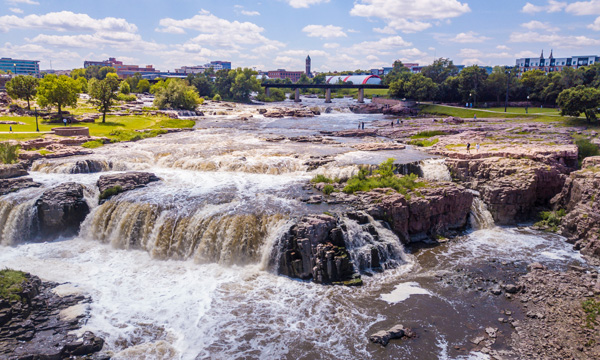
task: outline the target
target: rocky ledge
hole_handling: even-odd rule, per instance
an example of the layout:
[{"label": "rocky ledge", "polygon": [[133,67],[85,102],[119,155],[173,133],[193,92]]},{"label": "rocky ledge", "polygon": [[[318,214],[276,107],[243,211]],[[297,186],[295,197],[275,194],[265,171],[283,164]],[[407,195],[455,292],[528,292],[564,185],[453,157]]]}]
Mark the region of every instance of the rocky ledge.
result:
[{"label": "rocky ledge", "polygon": [[448,159],[446,163],[450,170],[453,178],[457,180],[467,188],[478,191],[481,195],[482,200],[486,203],[497,224],[514,224],[518,221],[523,221],[534,218],[540,208],[549,207],[551,198],[561,191],[566,177],[556,168],[542,163],[527,159],[489,158],[479,159],[462,160],[456,159]]},{"label": "rocky ledge", "polygon": [[96,353],[102,350],[104,341],[89,331],[80,336],[74,335],[74,331],[79,330],[87,318],[86,304],[91,300],[83,295],[73,295],[59,296],[54,290],[59,284],[40,281],[38,277],[25,274],[27,280],[20,286],[22,290],[17,293],[18,299],[0,299],[0,358],[10,360],[23,360],[44,359],[48,360],[72,358],[79,358]]},{"label": "rocky ledge", "polygon": [[303,107],[298,108],[279,108],[259,109],[258,112],[265,117],[270,118],[296,117],[313,117],[316,115],[320,115],[320,112],[317,110],[313,110]]},{"label": "rocky ledge", "polygon": [[559,233],[568,238],[569,242],[575,244],[575,248],[580,250],[584,255],[589,256],[591,261],[600,265],[600,157],[585,158],[581,170],[574,172],[567,178],[561,191],[552,201],[555,210],[566,210],[566,215],[560,219]]},{"label": "rocky ledge", "polygon": [[145,172],[126,172],[126,173],[103,175],[97,180],[97,186],[100,192],[100,198],[102,202],[119,193],[135,189],[136,188],[143,187],[152,182],[161,180],[154,174]]},{"label": "rocky ledge", "polygon": [[600,334],[598,320],[600,320],[600,284],[597,271],[590,272],[578,267],[574,267],[563,273],[546,269],[542,264],[535,263],[529,266],[530,272],[519,280],[518,286],[523,289],[516,297],[525,315],[523,319],[513,319],[511,323],[515,330],[511,339],[511,346],[521,359],[600,359]]},{"label": "rocky ledge", "polygon": [[69,236],[76,235],[79,231],[80,225],[88,214],[90,210],[89,206],[84,198],[84,185],[72,183],[65,183],[45,191],[41,197],[36,202],[37,211],[40,228],[40,234],[46,239],[61,236]]}]

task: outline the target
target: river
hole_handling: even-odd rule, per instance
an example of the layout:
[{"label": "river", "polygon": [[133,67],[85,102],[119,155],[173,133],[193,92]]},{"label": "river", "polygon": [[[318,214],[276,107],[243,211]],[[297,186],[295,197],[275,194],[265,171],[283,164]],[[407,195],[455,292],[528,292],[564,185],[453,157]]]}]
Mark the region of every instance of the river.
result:
[{"label": "river", "polygon": [[[497,227],[490,223],[484,203],[474,207],[473,229],[441,246],[414,246],[406,250],[391,231],[376,223],[386,242],[392,267],[384,272],[365,271],[363,287],[326,286],[276,275],[272,264],[279,238],[300,215],[341,211],[340,204],[309,205],[299,199],[316,193],[306,185],[313,176],[347,177],[358,172],[358,165],[377,164],[392,156],[398,164],[423,161],[432,157],[410,146],[406,150],[369,152],[355,150],[352,145],[364,141],[353,138],[331,138],[325,143],[266,140],[279,136],[313,136],[320,131],[355,129],[361,121],[368,127],[385,118],[379,115],[357,115],[342,110],[307,119],[268,119],[256,115],[243,123],[233,117],[213,116],[199,123],[197,131],[171,134],[136,142],[105,146],[86,157],[36,162],[30,177],[45,185],[39,189],[29,189],[0,198],[0,221],[4,222],[0,239],[0,265],[33,273],[45,280],[59,282],[61,292],[81,292],[91,296],[90,317],[82,330],[90,330],[106,340],[105,349],[113,353],[113,359],[399,359],[487,359],[487,355],[472,350],[470,340],[490,325],[499,328],[498,348],[506,346],[510,325],[497,322],[502,313],[515,308],[511,301],[483,290],[491,280],[514,281],[535,260],[557,270],[586,263],[560,236],[521,228]],[[30,240],[35,215],[31,206],[46,188],[72,180],[88,187],[86,197],[92,208],[77,237],[47,242]],[[122,194],[99,206],[95,184],[100,174],[137,170],[154,172],[162,181]],[[415,330],[419,338],[390,343],[386,348],[369,343],[367,335],[400,323]],[[442,159],[422,162],[421,168],[429,180],[448,180]],[[103,173],[73,174],[77,160],[92,159],[104,169]],[[360,255],[362,230],[347,219],[348,235],[355,243],[349,250],[353,257]],[[316,167],[308,165],[312,158],[328,156],[332,161]]]}]

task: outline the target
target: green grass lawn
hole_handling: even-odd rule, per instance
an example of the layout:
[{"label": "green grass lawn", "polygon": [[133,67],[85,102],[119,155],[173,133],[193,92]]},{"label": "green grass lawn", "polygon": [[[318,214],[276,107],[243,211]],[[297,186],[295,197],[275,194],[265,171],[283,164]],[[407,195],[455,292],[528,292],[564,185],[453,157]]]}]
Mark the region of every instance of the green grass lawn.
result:
[{"label": "green grass lawn", "polygon": [[[526,113],[526,107],[507,107],[507,113],[519,114],[541,114],[556,115],[560,115],[559,109],[553,108],[528,107],[528,113]],[[504,112],[504,107],[494,107],[492,108],[487,108],[486,110],[494,111],[499,112]]]},{"label": "green grass lawn", "polygon": [[[100,118],[94,123],[83,123],[72,126],[84,126],[90,128],[90,136],[100,136],[118,139],[118,137],[109,135],[116,130],[126,130],[131,131],[143,129],[182,128],[190,128],[194,126],[195,122],[191,120],[179,120],[173,119],[163,116],[146,116],[136,115],[119,117],[107,115],[106,122],[102,123]],[[0,134],[0,140],[27,140],[43,136],[45,134],[36,134],[35,117],[11,117],[5,116],[0,118],[3,121],[16,121],[25,123],[28,125],[12,125],[13,130],[13,134]],[[63,126],[60,124],[49,124],[39,121],[39,128],[41,132],[49,131],[53,128]],[[0,125],[0,132],[9,132],[9,125]],[[27,132],[34,132],[31,134],[24,134]]]}]

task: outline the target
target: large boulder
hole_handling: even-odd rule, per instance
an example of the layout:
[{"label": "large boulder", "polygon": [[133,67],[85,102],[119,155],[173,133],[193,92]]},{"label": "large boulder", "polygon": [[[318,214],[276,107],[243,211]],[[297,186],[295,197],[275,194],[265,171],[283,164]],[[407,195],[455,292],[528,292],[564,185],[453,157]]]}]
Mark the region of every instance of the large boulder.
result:
[{"label": "large boulder", "polygon": [[342,230],[338,225],[336,218],[328,215],[314,215],[304,217],[285,234],[280,241],[281,254],[279,258],[278,269],[279,273],[290,277],[304,279],[313,279],[316,283],[358,285],[362,284],[359,275],[354,273],[354,268],[349,255],[346,250]]},{"label": "large boulder", "polygon": [[4,195],[24,189],[32,187],[40,187],[41,184],[34,182],[32,178],[26,177],[17,177],[13,178],[5,179],[0,179],[0,196]]},{"label": "large boulder", "polygon": [[557,168],[535,161],[527,159],[487,158],[485,159],[472,159],[468,160],[450,159],[446,161],[453,178],[458,180],[466,187],[480,192],[482,200],[486,203],[497,224],[514,224],[521,221],[531,220],[537,213],[540,207],[548,207],[552,198],[561,191],[566,177]]},{"label": "large boulder", "polygon": [[154,174],[145,172],[128,172],[126,173],[102,175],[96,183],[101,194],[100,197],[103,200],[107,200],[110,196],[144,186],[152,182],[161,180]]},{"label": "large boulder", "polygon": [[90,210],[89,206],[84,198],[84,185],[70,182],[62,184],[44,192],[42,196],[36,201],[36,205],[38,213],[38,219],[40,227],[40,235],[44,238],[52,238],[60,236],[70,236],[75,235],[79,232],[80,225],[88,214]]},{"label": "large boulder", "polygon": [[19,163],[20,164],[1,164],[0,167],[0,179],[5,179],[18,177],[28,175],[28,174],[27,170],[23,167],[23,165]]}]

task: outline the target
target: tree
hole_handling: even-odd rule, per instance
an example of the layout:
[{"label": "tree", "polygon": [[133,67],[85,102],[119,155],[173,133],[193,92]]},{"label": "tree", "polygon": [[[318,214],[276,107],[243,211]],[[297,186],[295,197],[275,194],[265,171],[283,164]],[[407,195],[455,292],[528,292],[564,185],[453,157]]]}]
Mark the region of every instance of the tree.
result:
[{"label": "tree", "polygon": [[39,85],[39,79],[29,76],[18,75],[6,83],[6,89],[9,96],[16,99],[17,98],[22,99],[27,101],[27,107],[30,111],[30,100],[34,99],[37,93],[38,83]]},{"label": "tree", "polygon": [[558,95],[557,103],[561,110],[561,115],[578,116],[583,112],[585,115],[588,122],[597,119],[596,115],[600,106],[600,90],[590,87],[586,87],[582,85],[564,90]]},{"label": "tree", "polygon": [[462,97],[462,100],[465,102],[472,100],[473,103],[477,104],[477,97],[483,89],[483,85],[488,76],[486,70],[476,65],[475,65],[464,68],[458,76],[459,91]]},{"label": "tree", "polygon": [[405,90],[404,83],[405,82],[400,79],[398,79],[390,84],[388,92],[391,97],[400,99],[405,97]]},{"label": "tree", "polygon": [[128,82],[124,81],[120,84],[119,90],[121,93],[126,95],[130,94],[131,90],[131,88]]},{"label": "tree", "polygon": [[521,81],[522,85],[526,88],[527,94],[533,100],[540,101],[544,101],[543,90],[547,85],[548,81],[547,77],[544,71],[538,70],[537,69],[529,71],[523,73],[521,77]]},{"label": "tree", "polygon": [[88,80],[92,78],[97,78],[95,79],[103,80],[109,72],[110,73],[116,73],[116,69],[112,67],[101,67],[97,65],[93,65],[85,69],[85,76]]},{"label": "tree", "polygon": [[185,80],[177,79],[172,79],[167,82],[166,87],[158,89],[155,95],[154,105],[161,109],[171,109],[194,110],[200,101],[198,94],[195,88],[186,84]]},{"label": "tree", "polygon": [[110,109],[117,97],[116,91],[119,87],[118,79],[114,77],[110,76],[102,80],[92,79],[88,83],[89,94],[91,98],[91,102],[98,107],[98,111],[103,113],[102,123],[105,123],[106,114]]},{"label": "tree", "polygon": [[458,68],[453,64],[452,60],[445,58],[440,58],[435,60],[432,64],[423,68],[421,72],[424,76],[429,78],[433,80],[436,84],[441,85],[448,77],[452,76],[456,76],[458,73]]},{"label": "tree", "polygon": [[231,88],[232,84],[235,79],[235,70],[230,70],[224,69],[216,72],[215,87],[216,92],[223,98],[228,99],[232,99],[231,92]]},{"label": "tree", "polygon": [[73,69],[70,74],[71,77],[76,80],[83,77],[84,79],[86,76],[86,69],[82,68],[78,68],[80,69]]},{"label": "tree", "polygon": [[199,95],[203,97],[211,97],[214,92],[214,84],[210,78],[203,73],[201,74],[193,74],[195,75],[190,74],[187,79],[190,84],[195,87]]},{"label": "tree", "polygon": [[503,67],[497,66],[493,68],[492,74],[489,75],[485,82],[485,86],[488,91],[495,97],[496,102],[500,103],[501,96],[505,95],[507,83],[508,74],[505,73],[506,69]]},{"label": "tree", "polygon": [[130,90],[130,92],[136,92],[139,81],[143,80],[142,79],[141,73],[137,72],[133,76],[126,79],[124,81],[128,83]]},{"label": "tree", "polygon": [[167,79],[167,81],[160,79],[154,84],[149,88],[150,93],[156,95],[160,89],[165,89],[169,81],[169,79]]},{"label": "tree", "polygon": [[136,88],[136,92],[139,93],[144,93],[149,92],[150,88],[150,84],[148,80],[146,79],[141,79],[138,83]]},{"label": "tree", "polygon": [[251,69],[247,68],[242,69],[238,68],[236,72],[235,78],[230,89],[232,96],[233,100],[248,102],[250,99],[250,94],[253,92],[257,92],[261,90],[260,82],[258,80],[255,76],[257,73]]},{"label": "tree", "polygon": [[393,69],[386,75],[384,76],[383,83],[385,85],[390,85],[397,80],[401,79],[405,81],[412,75],[411,71],[403,65],[402,61],[395,61],[393,65]]},{"label": "tree", "polygon": [[298,84],[309,84],[311,83],[311,79],[305,74],[302,74],[300,77],[300,78],[297,83]]},{"label": "tree", "polygon": [[78,77],[76,81],[78,85],[80,94],[81,93],[87,93],[88,89],[88,82],[85,77]]},{"label": "tree", "polygon": [[39,83],[37,95],[39,106],[44,107],[54,105],[57,107],[59,117],[62,117],[62,106],[69,106],[76,107],[78,95],[79,87],[75,80],[65,75],[57,76],[53,74],[48,74]]},{"label": "tree", "polygon": [[409,80],[404,82],[404,89],[406,97],[420,101],[428,100],[432,99],[436,96],[438,88],[437,84],[434,83],[432,79],[421,74],[417,74],[412,76]]}]

